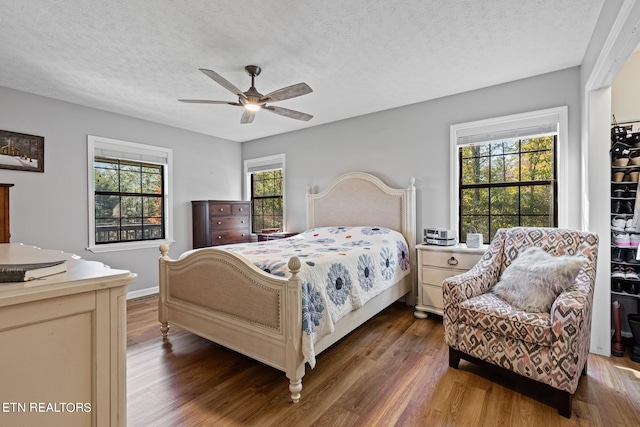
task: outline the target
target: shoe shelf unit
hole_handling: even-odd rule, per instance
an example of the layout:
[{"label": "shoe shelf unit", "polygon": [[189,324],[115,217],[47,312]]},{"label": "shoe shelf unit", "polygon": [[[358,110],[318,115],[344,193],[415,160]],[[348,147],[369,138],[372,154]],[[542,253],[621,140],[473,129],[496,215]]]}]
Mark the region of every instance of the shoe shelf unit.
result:
[{"label": "shoe shelf unit", "polygon": [[[612,182],[612,210],[611,229],[612,235],[611,240],[612,244],[611,253],[611,293],[623,295],[640,299],[640,260],[637,260],[637,253],[640,243],[640,233],[633,225],[633,211],[635,204],[635,189],[638,182]],[[633,196],[628,193],[630,185],[634,187]],[[621,188],[625,193],[613,193]]]},{"label": "shoe shelf unit", "polygon": [[[613,304],[619,304],[627,314],[640,313],[640,260],[637,259],[640,246],[640,227],[635,227],[633,222],[640,172],[640,133],[631,133],[628,127],[616,125],[612,126],[611,139],[612,146],[611,153],[611,291]],[[617,329],[622,329],[622,335],[628,338],[632,336],[625,317]],[[614,331],[617,325],[613,325]]]}]

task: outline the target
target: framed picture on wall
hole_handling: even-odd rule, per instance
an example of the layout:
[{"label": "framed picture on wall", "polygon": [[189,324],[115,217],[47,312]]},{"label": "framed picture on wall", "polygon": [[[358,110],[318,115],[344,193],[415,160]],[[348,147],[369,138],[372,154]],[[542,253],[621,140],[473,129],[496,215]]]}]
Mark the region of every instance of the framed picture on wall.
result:
[{"label": "framed picture on wall", "polygon": [[5,169],[20,170],[38,172],[44,172],[44,137],[1,130],[0,131],[0,169]]}]

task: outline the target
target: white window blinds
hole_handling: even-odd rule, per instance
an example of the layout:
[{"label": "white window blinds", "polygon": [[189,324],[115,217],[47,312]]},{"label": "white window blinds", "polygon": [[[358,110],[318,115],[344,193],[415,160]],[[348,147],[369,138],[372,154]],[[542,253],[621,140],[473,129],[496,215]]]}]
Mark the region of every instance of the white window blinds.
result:
[{"label": "white window blinds", "polygon": [[172,150],[148,145],[121,141],[117,141],[105,138],[89,136],[93,143],[94,153],[94,157],[102,157],[125,160],[129,160],[159,164],[165,164],[169,163],[169,158]]},{"label": "white window blinds", "polygon": [[516,119],[493,123],[485,123],[474,126],[468,123],[466,128],[456,130],[456,145],[459,147],[463,146],[484,144],[499,141],[528,138],[550,135],[557,135],[559,130],[560,116],[558,113],[550,113],[532,117],[514,118]]},{"label": "white window blinds", "polygon": [[245,160],[246,172],[249,173],[262,172],[272,170],[280,169],[284,169],[284,162],[285,158],[284,154],[276,155],[253,159]]}]

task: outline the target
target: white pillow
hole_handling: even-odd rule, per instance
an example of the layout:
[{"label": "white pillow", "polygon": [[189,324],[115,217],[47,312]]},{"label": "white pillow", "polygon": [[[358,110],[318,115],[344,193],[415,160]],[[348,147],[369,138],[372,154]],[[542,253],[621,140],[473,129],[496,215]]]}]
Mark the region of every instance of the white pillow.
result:
[{"label": "white pillow", "polygon": [[586,258],[582,256],[554,256],[537,247],[530,247],[521,252],[517,258],[505,269],[498,282],[491,288],[491,292],[514,307],[527,312],[549,312],[553,303],[559,294],[570,287],[573,283],[580,270],[586,262]]}]

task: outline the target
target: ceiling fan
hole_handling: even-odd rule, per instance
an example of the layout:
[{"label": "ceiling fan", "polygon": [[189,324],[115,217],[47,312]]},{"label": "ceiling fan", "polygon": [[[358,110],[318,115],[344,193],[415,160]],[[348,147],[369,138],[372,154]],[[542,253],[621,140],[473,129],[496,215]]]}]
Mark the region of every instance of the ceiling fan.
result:
[{"label": "ceiling fan", "polygon": [[203,73],[234,94],[238,96],[238,102],[208,100],[186,99],[179,99],[180,102],[191,103],[214,104],[225,104],[244,107],[244,111],[240,123],[245,124],[252,123],[254,119],[256,112],[262,109],[287,117],[299,120],[306,121],[310,120],[313,116],[308,114],[280,107],[268,105],[270,103],[289,99],[311,93],[312,89],[305,83],[299,83],[279,89],[264,95],[257,91],[254,84],[255,77],[259,75],[262,69],[259,66],[251,65],[247,65],[244,70],[251,76],[251,87],[245,92],[243,92],[219,74],[209,69],[199,69]]}]

